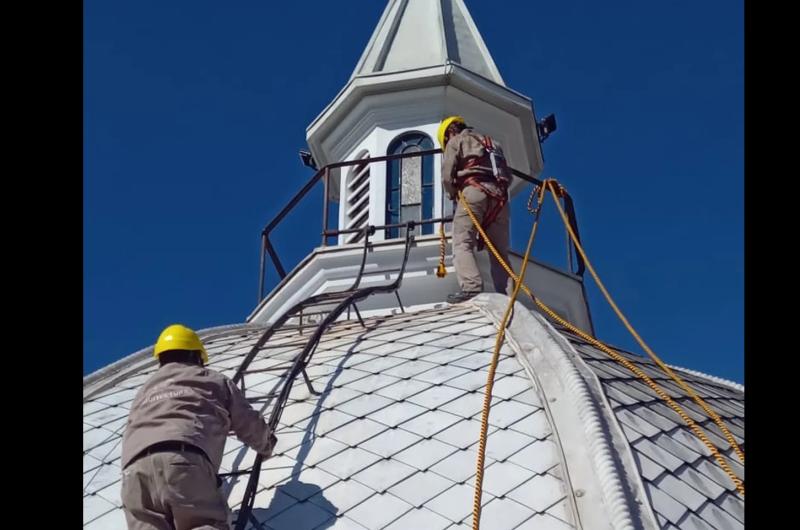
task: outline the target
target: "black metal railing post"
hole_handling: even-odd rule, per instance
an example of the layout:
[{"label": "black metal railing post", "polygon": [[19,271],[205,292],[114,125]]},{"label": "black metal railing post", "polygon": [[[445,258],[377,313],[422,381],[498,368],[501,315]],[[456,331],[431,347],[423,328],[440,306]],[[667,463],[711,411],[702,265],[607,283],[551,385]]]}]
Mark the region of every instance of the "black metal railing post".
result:
[{"label": "black metal railing post", "polygon": [[266,235],[262,231],[261,237],[260,260],[259,285],[258,283],[258,303],[260,303],[263,298],[263,291],[265,275],[265,265],[266,243]]},{"label": "black metal railing post", "polygon": [[323,217],[322,245],[323,247],[327,246],[327,238],[326,233],[328,229],[328,202],[330,169],[326,165],[323,180],[323,211],[322,215]]}]

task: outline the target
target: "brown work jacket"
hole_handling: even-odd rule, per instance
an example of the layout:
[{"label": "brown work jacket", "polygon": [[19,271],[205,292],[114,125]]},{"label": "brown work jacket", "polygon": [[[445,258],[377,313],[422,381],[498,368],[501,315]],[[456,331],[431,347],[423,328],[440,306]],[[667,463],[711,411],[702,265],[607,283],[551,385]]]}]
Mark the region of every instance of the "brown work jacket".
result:
[{"label": "brown work jacket", "polygon": [[127,466],[141,451],[156,443],[166,441],[177,441],[191,444],[203,450],[217,471],[220,465],[227,435],[231,431],[244,443],[261,454],[269,454],[272,449],[272,439],[270,430],[263,418],[245,399],[242,393],[229,378],[209,368],[186,363],[175,362],[164,365],[143,385],[132,403],[122,443],[122,467]]}]

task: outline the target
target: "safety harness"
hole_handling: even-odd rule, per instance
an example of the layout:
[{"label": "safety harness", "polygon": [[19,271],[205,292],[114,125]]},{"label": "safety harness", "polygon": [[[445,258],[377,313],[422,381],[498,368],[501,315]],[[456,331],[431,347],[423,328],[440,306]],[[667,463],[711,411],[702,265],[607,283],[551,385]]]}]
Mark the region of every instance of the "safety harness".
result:
[{"label": "safety harness", "polygon": [[[469,157],[461,169],[469,169],[475,167],[492,167],[492,176],[484,173],[476,173],[457,179],[457,186],[460,191],[467,186],[477,187],[490,198],[490,205],[482,221],[482,226],[485,230],[494,222],[508,201],[508,188],[510,184],[510,176],[505,157],[489,136],[476,135],[480,136],[484,151],[484,155]],[[494,182],[500,189],[499,193],[490,187],[484,186],[488,182]]]}]

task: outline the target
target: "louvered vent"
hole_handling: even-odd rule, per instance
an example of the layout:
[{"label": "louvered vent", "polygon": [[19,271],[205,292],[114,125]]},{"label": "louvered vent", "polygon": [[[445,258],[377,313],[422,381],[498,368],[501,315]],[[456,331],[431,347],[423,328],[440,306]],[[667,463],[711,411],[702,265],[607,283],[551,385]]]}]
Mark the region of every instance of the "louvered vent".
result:
[{"label": "louvered vent", "polygon": [[[346,207],[346,229],[362,228],[368,224],[369,218],[369,209],[370,167],[368,163],[364,162],[353,167],[348,178],[347,188],[346,192],[347,196]],[[363,236],[363,232],[358,233],[349,234],[346,240],[347,243],[354,243],[359,241]],[[364,152],[358,159],[365,159],[369,157],[369,152]]]}]

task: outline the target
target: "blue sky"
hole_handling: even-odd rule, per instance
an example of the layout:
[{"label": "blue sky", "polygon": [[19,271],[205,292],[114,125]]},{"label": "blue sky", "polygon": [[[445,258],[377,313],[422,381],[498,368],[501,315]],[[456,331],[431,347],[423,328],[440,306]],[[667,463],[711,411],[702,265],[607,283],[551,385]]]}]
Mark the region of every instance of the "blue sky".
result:
[{"label": "blue sky", "polygon": [[[346,83],[384,8],[384,0],[349,0],[342,2],[214,2],[206,0],[114,2],[84,1],[84,374],[153,343],[161,329],[175,320],[199,328],[243,321],[256,303],[260,230],[312,174],[298,162],[297,151],[305,146],[305,127]],[[743,3],[716,0],[705,2],[547,2],[514,0],[466,2],[507,85],[533,98],[538,116],[556,113],[559,129],[544,143],[545,175],[558,178],[574,196],[584,245],[609,290],[651,347],[668,362],[743,382]],[[294,264],[318,243],[320,193],[290,217],[294,229],[279,229],[274,240],[285,264]],[[598,290],[588,281],[590,303],[598,337],[619,346],[639,350],[605,304]],[[565,263],[564,231],[550,202],[534,252],[540,260],[561,266]],[[512,247],[523,251],[529,225],[521,196],[512,210]]]}]

